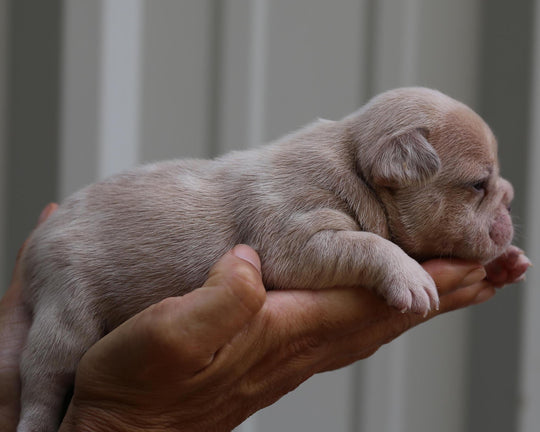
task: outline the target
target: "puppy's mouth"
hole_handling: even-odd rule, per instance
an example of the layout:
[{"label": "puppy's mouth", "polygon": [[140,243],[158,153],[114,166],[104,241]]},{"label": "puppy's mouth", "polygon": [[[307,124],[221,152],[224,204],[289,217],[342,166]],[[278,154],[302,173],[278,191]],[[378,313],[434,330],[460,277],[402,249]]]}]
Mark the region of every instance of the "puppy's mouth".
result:
[{"label": "puppy's mouth", "polygon": [[494,219],[489,231],[489,235],[494,244],[499,247],[503,247],[507,246],[511,243],[513,236],[513,227],[510,215],[508,209],[505,209],[498,212]]}]

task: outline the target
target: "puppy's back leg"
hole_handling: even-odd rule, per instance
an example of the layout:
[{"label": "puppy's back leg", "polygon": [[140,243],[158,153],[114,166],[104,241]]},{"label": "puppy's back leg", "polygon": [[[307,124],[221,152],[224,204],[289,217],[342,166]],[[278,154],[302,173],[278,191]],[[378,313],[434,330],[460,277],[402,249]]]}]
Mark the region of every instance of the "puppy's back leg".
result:
[{"label": "puppy's back leg", "polygon": [[78,362],[86,350],[101,337],[101,328],[89,311],[82,308],[68,308],[67,304],[47,304],[36,308],[33,321],[21,360],[21,414],[17,432],[54,432],[58,430],[61,419],[64,402],[68,392],[73,382]]}]

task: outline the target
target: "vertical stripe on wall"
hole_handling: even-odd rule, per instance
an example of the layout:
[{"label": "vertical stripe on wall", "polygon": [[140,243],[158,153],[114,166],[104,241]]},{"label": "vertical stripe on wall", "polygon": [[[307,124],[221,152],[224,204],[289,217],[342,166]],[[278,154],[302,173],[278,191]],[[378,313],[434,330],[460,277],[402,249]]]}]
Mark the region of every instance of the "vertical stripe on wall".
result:
[{"label": "vertical stripe on wall", "polygon": [[60,128],[58,188],[59,198],[63,199],[77,190],[98,179],[98,144],[100,137],[100,126],[99,128],[102,67],[102,1],[71,0],[65,2],[62,51],[62,60],[61,123]]},{"label": "vertical stripe on wall", "polygon": [[98,177],[103,178],[135,165],[139,158],[140,112],[142,49],[142,21],[143,5],[142,0],[119,0],[111,1],[103,0],[102,13],[102,50],[99,119],[100,128],[98,154]]}]

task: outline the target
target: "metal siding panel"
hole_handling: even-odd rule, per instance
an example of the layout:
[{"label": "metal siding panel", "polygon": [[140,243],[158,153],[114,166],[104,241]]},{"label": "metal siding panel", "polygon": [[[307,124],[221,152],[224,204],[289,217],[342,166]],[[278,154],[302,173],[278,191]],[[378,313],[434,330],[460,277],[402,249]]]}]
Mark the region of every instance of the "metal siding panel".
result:
[{"label": "metal siding panel", "polygon": [[363,46],[363,2],[344,0],[330,2],[323,0],[305,0],[292,2],[285,0],[276,0],[269,3],[268,10],[268,26],[265,92],[266,90],[264,140],[274,139],[320,117],[332,119],[338,119],[359,107],[363,101],[363,89],[364,71],[360,69],[362,62]]},{"label": "metal siding panel", "polygon": [[162,0],[145,2],[143,75],[142,106],[142,133],[141,148],[143,161],[150,161],[180,157],[210,157],[209,133],[210,103],[212,85],[209,80],[213,76],[210,70],[212,47],[212,30],[210,26],[212,20],[213,4],[211,0],[190,1]]},{"label": "metal siding panel", "polygon": [[102,6],[101,2],[88,2],[84,0],[72,0],[65,2],[64,13],[63,36],[61,125],[59,161],[58,187],[60,200],[84,186],[96,180],[98,171],[99,109],[100,96],[101,34],[101,12]]},{"label": "metal siding panel", "polygon": [[247,148],[251,146],[249,131],[255,128],[252,117],[255,113],[250,110],[250,95],[252,91],[250,76],[256,73],[252,69],[253,61],[251,53],[256,49],[258,40],[250,35],[251,30],[255,31],[251,18],[257,3],[251,0],[229,0],[223,2],[221,21],[222,34],[219,39],[220,60],[218,82],[218,124],[216,125],[217,133],[216,151],[220,154],[227,151]]}]

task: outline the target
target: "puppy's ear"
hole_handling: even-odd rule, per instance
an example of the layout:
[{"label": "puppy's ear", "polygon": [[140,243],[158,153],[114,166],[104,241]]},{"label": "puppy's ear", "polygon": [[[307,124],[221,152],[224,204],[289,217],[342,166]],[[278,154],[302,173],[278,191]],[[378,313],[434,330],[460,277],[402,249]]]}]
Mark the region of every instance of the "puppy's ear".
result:
[{"label": "puppy's ear", "polygon": [[435,150],[425,137],[428,131],[418,128],[393,136],[382,136],[374,146],[367,150],[367,158],[364,173],[373,184],[386,187],[395,188],[417,185],[424,183],[437,174],[441,166],[440,160]]}]

